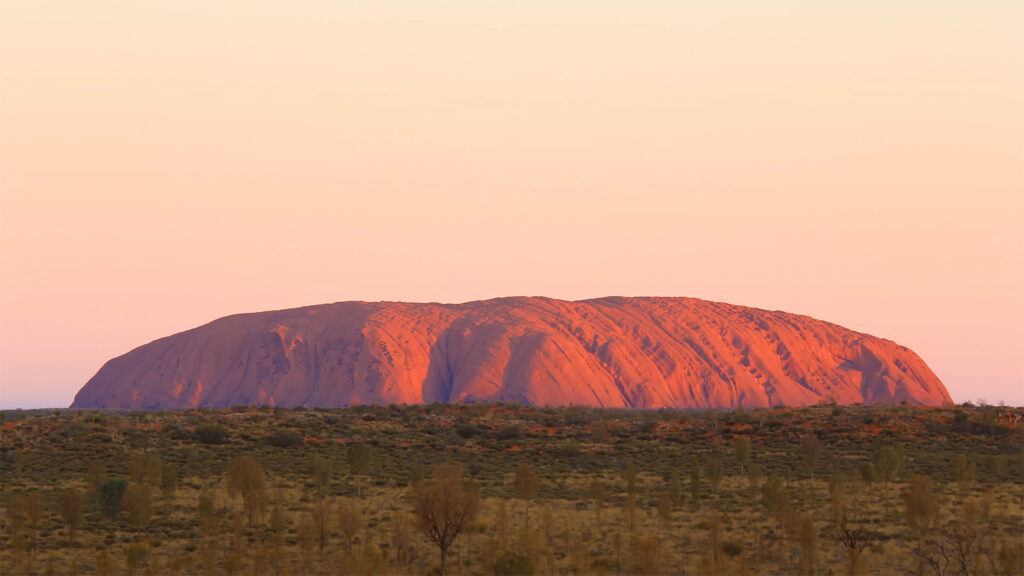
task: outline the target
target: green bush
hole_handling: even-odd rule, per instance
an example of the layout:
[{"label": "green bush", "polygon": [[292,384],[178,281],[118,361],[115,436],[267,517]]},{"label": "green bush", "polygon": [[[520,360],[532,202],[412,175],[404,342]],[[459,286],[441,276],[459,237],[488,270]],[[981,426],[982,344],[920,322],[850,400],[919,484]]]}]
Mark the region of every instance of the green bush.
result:
[{"label": "green bush", "polygon": [[510,551],[506,551],[496,559],[494,567],[494,572],[495,576],[532,576],[534,570],[532,561],[529,556]]},{"label": "green bush", "polygon": [[293,430],[276,430],[266,437],[267,442],[273,446],[281,448],[289,448],[303,444],[304,438],[302,434]]},{"label": "green bush", "polygon": [[460,423],[455,426],[455,431],[461,438],[468,439],[476,435],[479,431],[478,427],[474,425],[465,423]]},{"label": "green bush", "polygon": [[723,551],[727,556],[731,557],[735,557],[740,555],[743,551],[743,547],[742,543],[737,542],[733,541],[727,541],[723,543]]},{"label": "green bush", "polygon": [[195,435],[198,440],[204,444],[222,444],[226,442],[228,437],[228,431],[224,428],[218,425],[212,424],[207,424],[196,427],[195,431]]},{"label": "green bush", "polygon": [[117,515],[119,514],[124,493],[128,485],[128,479],[120,477],[115,477],[104,481],[98,485],[97,496],[99,508],[112,520],[116,519]]}]

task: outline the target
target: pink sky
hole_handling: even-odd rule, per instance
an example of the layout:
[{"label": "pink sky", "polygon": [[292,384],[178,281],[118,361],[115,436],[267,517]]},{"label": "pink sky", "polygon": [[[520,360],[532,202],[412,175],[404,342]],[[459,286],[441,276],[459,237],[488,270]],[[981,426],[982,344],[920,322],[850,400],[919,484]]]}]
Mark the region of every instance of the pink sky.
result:
[{"label": "pink sky", "polygon": [[690,296],[810,315],[909,345],[942,377],[955,401],[1024,402],[1024,2],[867,3],[491,2],[70,2],[5,2],[0,23],[0,408],[64,406],[105,361],[146,342],[229,314],[345,300],[459,301],[510,295],[541,295],[569,299],[616,295]]}]

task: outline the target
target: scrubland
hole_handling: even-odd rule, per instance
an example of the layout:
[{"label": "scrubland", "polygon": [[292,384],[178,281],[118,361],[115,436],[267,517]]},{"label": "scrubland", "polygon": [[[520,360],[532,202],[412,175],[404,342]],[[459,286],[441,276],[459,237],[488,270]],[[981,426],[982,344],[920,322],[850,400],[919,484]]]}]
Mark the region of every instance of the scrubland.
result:
[{"label": "scrubland", "polygon": [[[766,574],[1024,574],[1024,429],[1020,422],[1024,410],[1001,407],[834,406],[693,412],[534,408],[513,404],[373,406],[318,410],[259,407],[173,412],[7,411],[0,422],[1,515],[0,574],[394,574]],[[442,568],[439,542],[450,541]]]}]

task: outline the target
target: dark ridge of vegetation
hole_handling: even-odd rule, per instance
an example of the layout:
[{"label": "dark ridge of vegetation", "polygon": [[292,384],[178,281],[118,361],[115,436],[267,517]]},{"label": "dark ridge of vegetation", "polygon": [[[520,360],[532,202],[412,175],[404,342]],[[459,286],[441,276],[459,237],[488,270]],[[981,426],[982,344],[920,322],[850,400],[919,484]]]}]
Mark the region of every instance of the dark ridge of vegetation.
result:
[{"label": "dark ridge of vegetation", "polygon": [[1021,574],[1024,560],[1024,410],[1004,407],[822,406],[771,410],[645,411],[531,407],[514,404],[361,406],[341,409],[287,409],[262,406],[174,412],[10,411],[0,413],[0,572],[7,574],[58,573],[103,574],[421,574],[435,571],[456,574],[872,574]]}]

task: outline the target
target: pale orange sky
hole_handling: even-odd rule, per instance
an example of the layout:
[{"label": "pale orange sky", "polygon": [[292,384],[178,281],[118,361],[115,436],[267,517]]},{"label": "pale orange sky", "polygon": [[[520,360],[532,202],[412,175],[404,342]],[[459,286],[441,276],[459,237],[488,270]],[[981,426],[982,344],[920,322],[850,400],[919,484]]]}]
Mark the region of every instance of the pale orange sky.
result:
[{"label": "pale orange sky", "polygon": [[64,406],[105,361],[145,342],[234,313],[346,300],[460,301],[511,295],[541,295],[570,299],[615,295],[690,296],[805,314],[897,341],[914,349],[944,381],[955,399],[1024,404],[1024,2],[561,2],[85,1],[26,0],[0,5],[0,407]]}]

